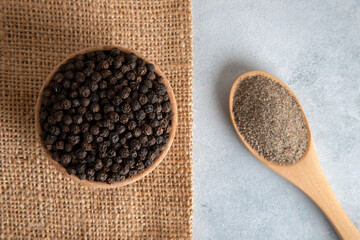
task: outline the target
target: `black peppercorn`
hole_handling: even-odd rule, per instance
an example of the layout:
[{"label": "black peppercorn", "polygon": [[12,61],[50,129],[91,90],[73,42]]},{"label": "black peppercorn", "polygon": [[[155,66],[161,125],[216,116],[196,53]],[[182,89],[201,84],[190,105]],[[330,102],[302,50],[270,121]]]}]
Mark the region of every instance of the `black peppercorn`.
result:
[{"label": "black peppercorn", "polygon": [[126,60],[129,62],[136,62],[137,58],[137,56],[133,53],[129,53],[128,55],[127,53]]},{"label": "black peppercorn", "polygon": [[148,137],[149,141],[148,142],[148,146],[154,146],[152,145],[156,144],[156,137],[155,137],[152,135]]},{"label": "black peppercorn", "polygon": [[82,115],[74,115],[73,118],[73,122],[76,124],[81,124],[83,121]]},{"label": "black peppercorn", "polygon": [[165,86],[163,85],[157,85],[155,89],[158,94],[162,95],[166,94],[167,91]]},{"label": "black peppercorn", "polygon": [[146,113],[142,110],[137,111],[135,112],[135,116],[137,120],[141,120],[145,119],[146,115]]},{"label": "black peppercorn", "polygon": [[[61,131],[64,133],[66,133],[70,131],[70,126],[68,125],[62,124],[61,127]],[[72,120],[70,116],[71,122]],[[63,120],[64,122],[64,119]]]},{"label": "black peppercorn", "polygon": [[118,48],[114,48],[110,51],[110,55],[114,57],[115,57],[121,53],[121,52]]},{"label": "black peppercorn", "polygon": [[132,72],[128,72],[125,74],[127,79],[130,81],[134,81],[136,77],[134,73]]},{"label": "black peppercorn", "polygon": [[110,65],[108,61],[104,59],[105,60],[100,61],[100,67],[103,69],[108,69]]},{"label": "black peppercorn", "polygon": [[99,85],[100,89],[105,89],[109,86],[107,86],[107,82],[103,80],[104,81],[100,81]]},{"label": "black peppercorn", "polygon": [[155,66],[152,64],[147,64],[146,67],[149,72],[154,72],[155,70]]},{"label": "black peppercorn", "polygon": [[135,137],[139,137],[142,133],[141,129],[139,128],[135,128],[132,132],[133,136]]},{"label": "black peppercorn", "polygon": [[50,125],[55,125],[57,123],[56,119],[52,116],[50,116],[47,120]]},{"label": "black peppercorn", "polygon": [[154,92],[150,92],[147,96],[147,97],[151,104],[154,104],[158,102],[158,97]]},{"label": "black peppercorn", "polygon": [[124,56],[120,56],[116,58],[114,62],[114,68],[117,69],[121,67],[124,60],[125,59],[120,58]]},{"label": "black peppercorn", "polygon": [[93,135],[89,133],[84,133],[83,138],[85,143],[91,143],[93,140]]},{"label": "black peppercorn", "polygon": [[74,72],[72,71],[67,71],[64,73],[64,77],[69,80],[72,80],[74,77]]},{"label": "black peppercorn", "polygon": [[84,150],[88,152],[92,150],[92,145],[88,143],[84,142],[83,142],[81,146],[83,150]]},{"label": "black peppercorn", "polygon": [[104,137],[104,138],[109,136],[109,129],[107,128],[103,128],[100,132],[100,136]]},{"label": "black peppercorn", "polygon": [[137,74],[141,76],[145,75],[147,72],[147,68],[144,66],[143,65],[139,66],[136,70]]},{"label": "black peppercorn", "polygon": [[57,111],[57,113],[56,111],[54,115],[53,113],[53,117],[56,122],[61,122],[63,118],[64,114],[63,111]]},{"label": "black peppercorn", "polygon": [[95,121],[98,121],[102,119],[102,115],[99,113],[95,113],[93,116]]},{"label": "black peppercorn", "polygon": [[152,134],[153,132],[153,131],[152,127],[146,124],[144,124],[142,128],[142,132],[143,134],[148,136]]},{"label": "black peppercorn", "polygon": [[166,113],[170,112],[171,110],[171,106],[170,102],[165,102],[160,106],[162,107],[162,111]]},{"label": "black peppercorn", "polygon": [[107,98],[110,100],[114,98],[116,94],[116,92],[114,90],[110,89],[108,89],[107,92]]},{"label": "black peppercorn", "polygon": [[129,170],[128,177],[130,178],[134,176],[138,173],[137,170],[131,170],[130,172]]},{"label": "black peppercorn", "polygon": [[135,102],[134,100],[131,104],[131,109],[134,111],[138,111],[141,107],[140,103],[139,102],[135,100]]},{"label": "black peppercorn", "polygon": [[68,144],[65,144],[64,150],[66,151],[64,152],[68,152],[68,153],[72,151],[73,147],[74,146],[70,143],[66,143]]},{"label": "black peppercorn", "polygon": [[156,79],[156,74],[153,72],[148,72],[146,76],[146,77],[148,80],[152,80],[152,81]]},{"label": "black peppercorn", "polygon": [[56,126],[51,126],[49,130],[51,134],[52,134],[56,136],[60,135],[60,128]]},{"label": "black peppercorn", "polygon": [[65,145],[63,141],[57,141],[55,144],[55,150],[63,150],[64,149],[64,145]]},{"label": "black peppercorn", "polygon": [[98,96],[102,99],[107,98],[107,94],[106,90],[101,90],[98,94]]},{"label": "black peppercorn", "polygon": [[88,98],[82,98],[81,100],[81,104],[83,107],[87,107],[90,103],[90,99]]},{"label": "black peppercorn", "polygon": [[97,103],[92,103],[89,108],[91,112],[95,113],[100,111],[100,105]]},{"label": "black peppercorn", "polygon": [[104,112],[107,113],[114,112],[114,110],[115,110],[113,105],[107,104],[104,106]]},{"label": "black peppercorn", "polygon": [[131,64],[130,62],[128,66],[130,67],[130,70],[135,70],[136,64],[136,62],[131,62]]},{"label": "black peppercorn", "polygon": [[149,161],[148,159],[145,163],[145,167],[150,167],[153,163],[153,161],[149,159]]},{"label": "black peppercorn", "polygon": [[87,153],[84,149],[78,149],[75,153],[76,157],[79,159],[84,159],[86,157]]},{"label": "black peppercorn", "polygon": [[122,176],[123,175],[129,174],[128,173],[130,170],[130,166],[129,165],[125,165],[122,169],[121,168],[119,172]]},{"label": "black peppercorn", "polygon": [[148,97],[147,99],[146,95],[140,94],[139,97],[138,101],[139,101],[141,105],[145,105],[148,101]]},{"label": "black peppercorn", "polygon": [[88,110],[85,114],[85,119],[88,121],[92,121],[93,119],[93,114],[89,111]]},{"label": "black peppercorn", "polygon": [[79,93],[81,97],[89,97],[89,96],[91,92],[89,88],[90,87],[84,86],[83,86],[79,88]]},{"label": "black peppercorn", "polygon": [[88,67],[89,68],[85,68],[83,72],[86,77],[90,77],[94,72],[93,69]]},{"label": "black peppercorn", "polygon": [[70,135],[68,138],[68,142],[73,145],[75,145],[79,143],[80,141],[80,136],[74,135]]},{"label": "black peppercorn", "polygon": [[66,115],[63,117],[63,121],[66,125],[70,125],[73,121],[71,116],[70,115]]},{"label": "black peppercorn", "polygon": [[122,73],[126,73],[126,72],[130,71],[130,66],[126,65],[122,65],[120,68],[120,70]]},{"label": "black peppercorn", "polygon": [[54,143],[57,139],[57,137],[53,135],[48,135],[45,140],[45,143],[50,145],[54,144]]},{"label": "black peppercorn", "polygon": [[142,135],[138,138],[140,142],[143,146],[146,146],[149,140],[148,136],[144,135]]},{"label": "black peppercorn", "polygon": [[80,126],[82,134],[83,133],[87,133],[89,130],[90,124],[86,122],[84,124],[83,122]]},{"label": "black peppercorn", "polygon": [[110,112],[109,115],[109,119],[114,122],[115,122],[115,123],[119,121],[120,117],[116,112]]},{"label": "black peppercorn", "polygon": [[112,143],[117,143],[119,140],[119,135],[116,133],[113,132],[109,134],[109,138]]},{"label": "black peppercorn", "polygon": [[50,97],[52,94],[52,92],[50,88],[48,87],[46,87],[43,92],[43,95],[46,97]]},{"label": "black peppercorn", "polygon": [[71,158],[70,155],[66,154],[65,154],[61,157],[61,161],[60,159],[62,165],[66,166],[67,165],[71,162]]},{"label": "black peppercorn", "polygon": [[96,159],[95,162],[94,166],[94,170],[97,171],[101,170],[103,167],[103,163],[101,159]]},{"label": "black peppercorn", "polygon": [[136,122],[134,121],[130,121],[127,125],[128,130],[130,130],[130,131],[135,129],[137,126]]},{"label": "black peppercorn", "polygon": [[157,103],[158,104],[154,104],[153,107],[154,107],[154,111],[155,113],[159,113],[163,110],[162,109],[161,105]]},{"label": "black peppercorn", "polygon": [[64,75],[61,73],[59,72],[55,74],[53,78],[53,80],[59,83],[61,83],[64,79]]},{"label": "black peppercorn", "polygon": [[121,98],[123,99],[127,99],[129,96],[131,92],[131,89],[129,87],[125,87],[121,89],[119,96],[123,97]]},{"label": "black peppercorn", "polygon": [[147,93],[149,89],[146,85],[142,84],[141,86],[140,84],[139,91],[140,93],[145,94]]},{"label": "black peppercorn", "polygon": [[105,182],[107,180],[108,176],[106,172],[100,172],[96,174],[96,180],[101,182]]},{"label": "black peppercorn", "polygon": [[107,156],[110,157],[115,157],[116,155],[116,150],[115,149],[111,149],[107,152]]},{"label": "black peppercorn", "polygon": [[126,128],[122,125],[117,125],[115,130],[117,134],[123,134],[121,133],[125,132]]},{"label": "black peppercorn", "polygon": [[119,123],[126,124],[129,120],[129,119],[128,115],[124,114],[121,114],[120,117],[119,121],[121,122]]},{"label": "black peppercorn", "polygon": [[93,168],[87,168],[85,172],[86,172],[86,175],[90,176],[94,176],[95,174],[95,169]]},{"label": "black peppercorn", "polygon": [[98,135],[100,132],[100,128],[97,126],[91,126],[90,129],[91,134],[94,135]]},{"label": "black peppercorn", "polygon": [[84,164],[80,164],[78,165],[77,165],[76,169],[78,173],[82,173],[80,174],[85,173],[86,167],[86,165]]},{"label": "black peppercorn", "polygon": [[83,61],[79,60],[74,63],[75,69],[79,71],[83,69],[85,67],[85,63]]},{"label": "black peppercorn", "polygon": [[112,76],[109,76],[108,79],[108,81],[110,85],[114,85],[118,83],[116,82],[118,82],[116,77]]},{"label": "black peppercorn", "polygon": [[120,108],[123,113],[129,113],[131,111],[131,107],[130,104],[124,103],[126,104],[123,104]]},{"label": "black peppercorn", "polygon": [[76,72],[74,78],[77,83],[81,83],[85,82],[85,77],[86,77],[84,73],[80,72]]},{"label": "black peppercorn", "polygon": [[67,99],[64,99],[62,102],[62,108],[66,110],[70,109],[72,105],[71,101]]},{"label": "black peppercorn", "polygon": [[[73,166],[70,167],[67,169],[69,174],[71,175],[75,175],[77,172],[75,168],[76,167],[71,167]],[[62,162],[61,163],[62,165]]]},{"label": "black peppercorn", "polygon": [[158,120],[164,119],[163,118],[163,117],[161,113],[157,113],[156,118]]},{"label": "black peppercorn", "polygon": [[80,133],[81,130],[79,125],[73,124],[72,124],[70,128],[71,132],[76,135]]},{"label": "black peppercorn", "polygon": [[76,108],[80,106],[81,103],[80,102],[78,99],[73,99],[72,102],[72,107]]},{"label": "black peppercorn", "polygon": [[120,96],[117,95],[115,96],[114,97],[112,100],[112,102],[115,106],[119,106],[122,102],[122,98]]}]

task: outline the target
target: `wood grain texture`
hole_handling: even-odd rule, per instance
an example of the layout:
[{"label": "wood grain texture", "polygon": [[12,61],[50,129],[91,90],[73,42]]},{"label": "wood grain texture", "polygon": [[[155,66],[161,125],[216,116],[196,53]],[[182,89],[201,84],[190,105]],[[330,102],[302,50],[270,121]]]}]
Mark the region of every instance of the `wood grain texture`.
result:
[{"label": "wood grain texture", "polygon": [[[340,238],[344,240],[360,240],[360,233],[345,212],[336,198],[323,172],[316,152],[314,143],[309,126],[302,108],[294,93],[281,81],[275,77],[267,73],[259,71],[252,71],[239,76],[234,83],[231,89],[229,101],[230,113],[230,117],[237,134],[249,151],[259,160],[268,167],[293,184],[301,190],[321,209],[333,226]],[[233,98],[238,85],[243,80],[254,75],[261,75],[271,79],[283,86],[294,98],[298,102],[303,115],[306,122],[306,126],[308,131],[308,144],[307,148],[299,162],[293,165],[280,165],[269,162],[261,156],[247,143],[239,131],[235,122],[233,111]]]}]

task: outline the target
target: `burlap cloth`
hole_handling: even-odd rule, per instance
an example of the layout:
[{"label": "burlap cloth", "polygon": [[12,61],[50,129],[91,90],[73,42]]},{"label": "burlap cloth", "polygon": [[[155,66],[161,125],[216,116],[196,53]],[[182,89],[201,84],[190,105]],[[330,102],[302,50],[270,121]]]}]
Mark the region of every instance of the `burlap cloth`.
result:
[{"label": "burlap cloth", "polygon": [[[190,0],[127,1],[95,1],[1,0],[0,5],[1,47],[0,86],[0,238],[5,239],[188,239],[192,237],[191,223],[192,219],[192,36]],[[66,178],[45,161],[44,155],[35,137],[34,108],[38,93],[43,82],[54,66],[69,54],[84,48],[106,44],[118,45],[136,50],[146,56],[161,68],[167,76],[174,90],[177,99],[179,114],[179,124],[176,138],[168,156],[163,161],[156,170],[140,181],[120,189],[96,190],[81,186]]]}]

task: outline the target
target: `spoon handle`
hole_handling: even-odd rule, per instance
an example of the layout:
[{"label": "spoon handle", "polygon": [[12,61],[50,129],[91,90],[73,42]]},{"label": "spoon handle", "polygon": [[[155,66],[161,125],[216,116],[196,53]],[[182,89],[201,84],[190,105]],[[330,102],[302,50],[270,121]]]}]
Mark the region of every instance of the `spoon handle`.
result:
[{"label": "spoon handle", "polygon": [[345,212],[336,198],[323,172],[313,143],[312,143],[307,154],[300,162],[295,165],[293,171],[283,172],[281,175],[287,179],[295,185],[311,198],[327,217],[341,239],[346,240],[360,240],[360,233]]},{"label": "spoon handle", "polygon": [[318,189],[319,191],[315,193],[314,192],[308,193],[304,191],[316,204],[322,211],[326,216],[334,228],[340,238],[344,240],[360,240],[360,233],[355,226],[342,207],[336,198],[328,183],[323,174],[323,178],[318,181],[314,178],[313,184],[317,184],[319,188]]}]

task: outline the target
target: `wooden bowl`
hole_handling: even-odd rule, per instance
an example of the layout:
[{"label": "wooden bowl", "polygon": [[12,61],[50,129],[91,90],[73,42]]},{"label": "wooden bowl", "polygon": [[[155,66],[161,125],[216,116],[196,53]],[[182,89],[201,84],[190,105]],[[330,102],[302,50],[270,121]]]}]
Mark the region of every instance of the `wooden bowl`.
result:
[{"label": "wooden bowl", "polygon": [[156,74],[162,77],[164,81],[163,82],[166,87],[169,97],[172,108],[173,118],[171,122],[171,130],[168,142],[166,144],[164,149],[150,167],[146,168],[143,172],[125,180],[109,184],[102,182],[91,181],[85,180],[80,180],[77,176],[68,174],[67,170],[59,163],[57,161],[53,160],[50,151],[44,147],[44,143],[40,135],[42,130],[40,123],[40,117],[39,117],[44,88],[49,84],[52,79],[54,74],[57,72],[61,65],[65,64],[69,59],[73,58],[77,55],[100,50],[110,50],[114,48],[118,48],[121,52],[128,53],[134,53],[138,57],[142,59],[147,63],[151,63],[147,58],[136,52],[122,47],[114,46],[100,46],[84,49],[69,56],[59,63],[54,69],[48,76],[42,86],[40,90],[35,108],[35,114],[36,136],[40,143],[42,149],[43,149],[46,159],[60,172],[65,176],[71,179],[76,182],[89,187],[96,188],[114,188],[124,186],[134,182],[141,179],[155,169],[164,158],[167,154],[171,146],[174,139],[178,122],[178,116],[176,99],[173,91],[164,73],[155,65],[155,70]]}]

